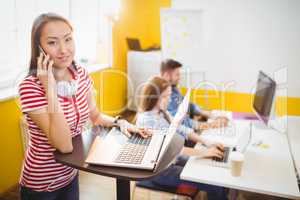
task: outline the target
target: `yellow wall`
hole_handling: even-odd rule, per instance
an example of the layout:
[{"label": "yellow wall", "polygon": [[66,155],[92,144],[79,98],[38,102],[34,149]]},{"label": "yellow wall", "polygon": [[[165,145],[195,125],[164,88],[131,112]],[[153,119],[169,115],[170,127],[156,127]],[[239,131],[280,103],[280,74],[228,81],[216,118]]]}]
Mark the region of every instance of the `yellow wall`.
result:
[{"label": "yellow wall", "polygon": [[[252,113],[254,112],[252,107],[253,103],[253,95],[245,93],[231,92],[224,92],[216,91],[208,90],[210,91],[198,90],[192,90],[191,101],[202,106],[203,108],[208,109],[218,109],[231,111],[238,112],[243,112]],[[300,98],[287,97],[277,97],[275,105],[275,110],[276,114],[280,116],[285,115],[293,115],[300,116]],[[183,94],[186,92],[186,88],[180,88]]]},{"label": "yellow wall", "polygon": [[143,0],[145,1],[137,0],[122,0],[122,9],[120,15],[120,19],[114,24],[113,31],[113,50],[114,60],[113,64],[114,68],[117,68],[126,71],[126,65],[127,45],[125,41],[126,37],[134,37],[139,38],[143,47],[149,46],[155,43],[160,45],[160,18],[159,12],[161,7],[169,7],[172,0]]},{"label": "yellow wall", "polygon": [[125,109],[126,103],[126,98],[125,100],[126,94],[125,87],[122,86],[125,85],[124,79],[125,81],[126,77],[126,74],[121,70],[113,68],[107,68],[91,75],[94,81],[94,83],[96,98],[97,105],[100,111],[106,114],[112,115],[116,115],[123,111]]},{"label": "yellow wall", "polygon": [[21,115],[20,110],[16,104],[15,100],[13,99],[0,103],[0,127],[1,133],[0,148],[0,157],[1,161],[0,168],[0,193],[1,193],[10,187],[16,184],[18,180],[22,162],[23,156],[23,151],[21,142],[21,138],[19,126],[20,118]]},{"label": "yellow wall", "polygon": [[[159,13],[161,7],[170,7],[171,0],[122,0],[122,8],[119,20],[114,24],[113,31],[113,57],[114,55],[113,64],[113,68],[122,72],[127,72],[127,50],[126,37],[132,37],[139,38],[143,47],[147,47],[154,44],[160,44],[160,17]],[[126,78],[122,75],[115,75],[115,80],[118,79],[114,86],[118,87],[119,94],[119,100],[109,98],[114,105],[108,105],[108,107],[121,109],[126,106],[127,98],[127,82]]]}]

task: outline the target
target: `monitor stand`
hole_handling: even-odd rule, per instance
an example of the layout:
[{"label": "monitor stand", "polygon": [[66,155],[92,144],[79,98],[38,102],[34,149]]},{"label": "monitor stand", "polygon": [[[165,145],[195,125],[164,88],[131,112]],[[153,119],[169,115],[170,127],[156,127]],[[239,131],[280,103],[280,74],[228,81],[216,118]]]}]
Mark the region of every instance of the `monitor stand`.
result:
[{"label": "monitor stand", "polygon": [[252,120],[251,122],[253,126],[257,129],[261,129],[266,130],[271,128],[269,127],[261,121],[259,120]]},{"label": "monitor stand", "polygon": [[277,117],[269,120],[268,125],[264,124],[262,121],[258,120],[253,120],[252,122],[254,127],[258,129],[264,130],[271,129],[275,130],[281,133],[285,133],[287,129],[287,117],[285,116],[281,116],[283,117]]},{"label": "monitor stand", "polygon": [[273,129],[281,133],[285,133],[287,130],[287,124],[288,126],[287,120],[288,120],[287,116],[283,116],[279,117],[276,117],[270,120],[269,121],[268,126]]}]

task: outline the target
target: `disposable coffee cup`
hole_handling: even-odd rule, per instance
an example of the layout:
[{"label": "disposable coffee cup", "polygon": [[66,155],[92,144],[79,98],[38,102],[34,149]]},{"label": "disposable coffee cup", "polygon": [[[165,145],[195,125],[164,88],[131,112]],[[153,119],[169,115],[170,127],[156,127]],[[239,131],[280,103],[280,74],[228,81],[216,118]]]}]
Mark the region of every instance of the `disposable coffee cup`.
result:
[{"label": "disposable coffee cup", "polygon": [[230,153],[230,160],[231,168],[230,172],[231,170],[231,175],[235,177],[241,176],[243,164],[244,162],[244,156],[243,154],[239,152],[234,151]]}]

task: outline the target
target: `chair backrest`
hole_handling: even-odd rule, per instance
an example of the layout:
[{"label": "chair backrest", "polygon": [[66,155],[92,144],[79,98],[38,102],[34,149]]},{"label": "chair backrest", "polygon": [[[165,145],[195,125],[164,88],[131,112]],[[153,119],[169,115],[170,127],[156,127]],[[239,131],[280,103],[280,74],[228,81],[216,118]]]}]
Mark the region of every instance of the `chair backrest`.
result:
[{"label": "chair backrest", "polygon": [[150,180],[146,180],[142,181],[136,182],[136,186],[139,187],[148,189],[156,191],[171,193],[172,194],[185,196],[193,199],[198,193],[198,189],[195,187],[190,187],[192,186],[182,184],[177,187],[173,187],[171,186],[167,187],[159,186],[155,184]]}]

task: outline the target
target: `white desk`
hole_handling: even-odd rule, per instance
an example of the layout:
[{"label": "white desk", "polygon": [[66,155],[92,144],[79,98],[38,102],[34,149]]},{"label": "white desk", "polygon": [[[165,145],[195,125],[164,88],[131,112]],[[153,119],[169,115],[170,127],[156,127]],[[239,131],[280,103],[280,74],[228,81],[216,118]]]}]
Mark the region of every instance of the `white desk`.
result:
[{"label": "white desk", "polygon": [[288,117],[288,138],[290,143],[291,149],[295,163],[295,166],[299,175],[300,175],[300,117]]},{"label": "white desk", "polygon": [[[182,179],[191,181],[204,183],[236,189],[248,191],[282,197],[291,198],[300,198],[300,194],[298,188],[296,176],[291,155],[289,150],[287,136],[284,134],[273,131],[275,130],[263,129],[259,129],[254,126],[252,133],[252,140],[245,154],[245,162],[243,168],[242,175],[239,177],[235,177],[231,176],[229,169],[219,167],[215,167],[202,164],[199,163],[199,159],[194,157],[189,159],[181,174]],[[265,148],[254,146],[252,143],[260,139],[270,147]]]}]

